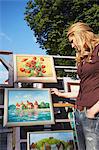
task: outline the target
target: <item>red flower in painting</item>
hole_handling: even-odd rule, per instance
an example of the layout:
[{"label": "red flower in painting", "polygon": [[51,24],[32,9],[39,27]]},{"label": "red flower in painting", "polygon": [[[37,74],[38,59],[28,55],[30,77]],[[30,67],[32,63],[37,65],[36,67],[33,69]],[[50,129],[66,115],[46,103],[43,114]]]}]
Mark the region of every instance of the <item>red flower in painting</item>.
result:
[{"label": "red flower in painting", "polygon": [[21,61],[24,62],[28,60],[28,58],[25,58]]},{"label": "red flower in painting", "polygon": [[25,68],[20,68],[20,71],[23,72],[25,71]]},{"label": "red flower in painting", "polygon": [[31,73],[31,71],[29,70],[25,70],[25,73]]},{"label": "red flower in painting", "polygon": [[42,57],[39,58],[41,59],[39,60],[44,61],[44,58]]},{"label": "red flower in painting", "polygon": [[42,73],[46,73],[46,71],[44,70],[42,70]]},{"label": "red flower in painting", "polygon": [[42,68],[45,68],[45,65],[42,65]]},{"label": "red flower in painting", "polygon": [[34,56],[35,57],[30,58],[32,57],[28,58],[23,58],[21,62],[23,62],[21,66],[22,66],[20,69],[20,71],[26,73],[27,76],[30,77],[34,77],[32,76],[37,77],[43,77],[46,72],[45,68],[46,70],[46,66],[44,64],[44,58],[42,57],[38,58]]},{"label": "red flower in painting", "polygon": [[36,60],[37,59],[34,55],[33,59]]}]

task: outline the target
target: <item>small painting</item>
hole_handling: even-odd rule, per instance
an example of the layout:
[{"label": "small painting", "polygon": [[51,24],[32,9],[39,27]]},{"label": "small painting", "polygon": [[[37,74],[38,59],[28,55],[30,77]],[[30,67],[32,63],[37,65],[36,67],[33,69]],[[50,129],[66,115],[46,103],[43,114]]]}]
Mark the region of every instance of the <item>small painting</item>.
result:
[{"label": "small painting", "polygon": [[77,80],[76,78],[76,80],[69,77],[64,77],[63,81],[64,83],[64,88],[65,92],[76,92],[78,94],[80,86],[80,80]]},{"label": "small painting", "polygon": [[21,82],[40,82],[44,83],[49,82],[57,82],[55,69],[54,67],[54,63],[53,58],[52,56],[44,55],[22,55],[22,54],[20,55],[16,54],[18,55],[14,55],[14,81],[16,82],[20,81]]},{"label": "small painting", "polygon": [[36,125],[41,125],[50,124],[54,124],[54,118],[52,102],[50,91],[51,90],[47,88],[43,89],[39,89],[23,88],[5,88],[5,93],[4,110],[4,126],[12,127],[13,126],[19,126]]},{"label": "small painting", "polygon": [[69,131],[64,130],[60,131],[45,131],[41,132],[43,131],[39,132],[28,132],[27,135],[27,150],[74,150],[75,148],[74,140],[73,131],[71,130]]}]

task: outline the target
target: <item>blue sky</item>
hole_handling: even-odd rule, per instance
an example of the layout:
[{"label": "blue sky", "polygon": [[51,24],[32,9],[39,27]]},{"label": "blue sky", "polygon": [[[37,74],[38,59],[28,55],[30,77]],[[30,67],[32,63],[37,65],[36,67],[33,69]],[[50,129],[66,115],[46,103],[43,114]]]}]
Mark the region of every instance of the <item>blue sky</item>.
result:
[{"label": "blue sky", "polygon": [[21,102],[26,103],[28,99],[29,103],[30,102],[38,101],[39,103],[43,101],[46,102],[50,103],[48,102],[50,102],[50,98],[48,92],[48,90],[43,90],[45,91],[41,90],[34,91],[32,90],[25,90],[27,91],[21,90],[22,91],[18,90],[14,89],[16,90],[10,90],[9,93],[9,105],[13,104],[16,105],[17,101],[20,105]]},{"label": "blue sky", "polygon": [[[45,132],[46,133],[42,132],[41,134],[40,132],[36,133],[34,132],[33,134],[32,133],[30,134],[30,145],[33,141],[34,143],[45,138],[52,137],[53,136],[55,138],[60,140],[64,140],[65,141],[73,140],[73,132],[66,132],[64,131],[63,132],[61,131],[61,132],[55,132],[55,133],[54,132]],[[34,133],[35,133],[35,134]]]},{"label": "blue sky", "polygon": [[24,15],[26,3],[29,1],[27,0],[0,0],[0,49],[3,50],[7,50],[11,51],[15,54],[33,54],[42,55],[46,55],[46,52],[40,48],[38,43],[36,43],[36,38],[34,36],[33,32],[27,25],[26,21],[24,19]]}]

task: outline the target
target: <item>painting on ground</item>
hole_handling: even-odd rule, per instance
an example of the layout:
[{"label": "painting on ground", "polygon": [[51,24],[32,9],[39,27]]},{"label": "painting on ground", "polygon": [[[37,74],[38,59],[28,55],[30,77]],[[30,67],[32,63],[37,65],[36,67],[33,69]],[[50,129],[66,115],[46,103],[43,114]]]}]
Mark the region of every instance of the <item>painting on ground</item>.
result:
[{"label": "painting on ground", "polygon": [[63,130],[61,131],[49,131],[33,132],[28,132],[27,135],[27,150],[48,150],[46,149],[53,150],[74,150],[75,148],[74,140],[73,131],[71,130],[69,131]]},{"label": "painting on ground", "polygon": [[20,126],[37,125],[54,124],[54,118],[52,102],[50,91],[51,90],[46,88],[44,89],[40,89],[22,88],[5,88],[5,92],[4,109],[4,126],[12,127],[13,126]]},{"label": "painting on ground", "polygon": [[22,54],[20,55],[16,54],[18,55],[14,55],[14,81],[16,82],[20,81],[21,82],[40,82],[44,83],[49,82],[57,82],[55,69],[54,67],[54,63],[53,58],[52,56],[44,55],[22,55]]}]

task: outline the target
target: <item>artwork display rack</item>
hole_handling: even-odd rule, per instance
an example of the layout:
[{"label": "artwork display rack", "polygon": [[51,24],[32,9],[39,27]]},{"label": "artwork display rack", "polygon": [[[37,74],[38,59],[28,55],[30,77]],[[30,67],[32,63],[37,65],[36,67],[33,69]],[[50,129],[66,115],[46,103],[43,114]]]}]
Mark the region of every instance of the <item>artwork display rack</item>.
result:
[{"label": "artwork display rack", "polygon": [[[68,110],[74,115],[74,103],[70,103],[69,99],[60,98],[54,95],[52,95],[53,105],[54,110],[55,124],[51,125],[52,124],[44,125],[31,126],[13,127],[0,127],[0,133],[2,136],[2,133],[6,133],[7,137],[7,150],[27,150],[27,132],[44,131],[55,131],[62,130],[60,131],[67,130],[72,130],[74,134],[74,136],[75,150],[77,150],[77,142],[75,126],[73,128],[72,126],[70,123],[70,122],[75,123],[74,116],[73,116],[72,120],[71,118],[68,118]],[[64,92],[63,82],[63,78],[61,77],[57,77],[57,83],[25,83],[17,82],[19,83],[14,83],[14,78],[13,80],[14,75],[13,68],[13,63],[10,62],[10,64],[11,65],[7,65],[7,69],[10,66],[10,69],[7,70],[10,71],[10,76],[9,74],[10,80],[9,78],[10,87],[15,88],[28,88],[26,87],[33,88],[39,88],[37,89],[44,88],[53,88],[53,87],[61,89],[59,90],[63,92]],[[5,89],[6,85],[1,85],[0,88],[0,100],[1,98],[0,107],[0,117],[1,121],[3,121],[4,105],[4,87]],[[12,52],[7,52],[1,51],[0,54],[11,55],[12,58]],[[66,71],[66,67],[63,66],[62,68],[59,67],[59,69],[63,69]],[[74,59],[74,57],[69,57],[65,59]],[[56,70],[58,67],[58,66],[55,66]],[[74,66],[72,69],[74,69],[75,70]],[[55,56],[52,57],[55,58]],[[73,72],[72,70],[70,71]],[[61,56],[60,58],[62,58]],[[63,58],[65,58],[64,56]],[[6,62],[5,64],[7,64]]]}]

